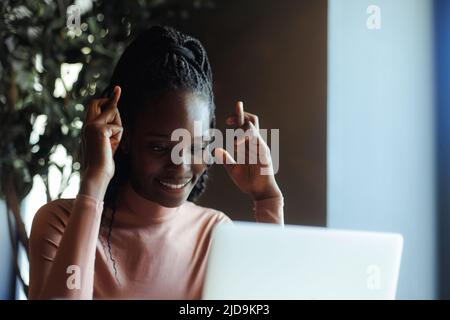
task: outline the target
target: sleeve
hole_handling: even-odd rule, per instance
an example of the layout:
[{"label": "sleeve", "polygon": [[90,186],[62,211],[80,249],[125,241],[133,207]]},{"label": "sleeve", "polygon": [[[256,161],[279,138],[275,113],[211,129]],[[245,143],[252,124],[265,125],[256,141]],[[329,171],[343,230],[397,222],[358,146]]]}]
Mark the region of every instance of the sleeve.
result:
[{"label": "sleeve", "polygon": [[[284,197],[278,197],[276,198],[272,198],[256,201],[253,202],[253,214],[256,222],[267,223],[271,223],[278,224],[284,226]],[[217,223],[233,223],[229,216],[221,212],[220,213]]]},{"label": "sleeve", "polygon": [[217,220],[218,223],[233,223],[233,222],[229,216],[222,212],[219,212],[219,216]]},{"label": "sleeve", "polygon": [[256,221],[258,222],[279,224],[280,225],[284,225],[284,197],[275,197],[277,198],[272,198],[256,201],[254,201],[253,213]]},{"label": "sleeve", "polygon": [[[95,253],[103,207],[103,202],[89,196],[79,194],[71,206],[64,208],[60,200],[53,201],[40,208],[34,217],[31,230],[29,254],[30,258],[30,290],[29,299],[72,298],[84,299],[92,298],[93,288]],[[71,287],[67,283],[72,271],[75,272],[80,269],[80,286]]]}]

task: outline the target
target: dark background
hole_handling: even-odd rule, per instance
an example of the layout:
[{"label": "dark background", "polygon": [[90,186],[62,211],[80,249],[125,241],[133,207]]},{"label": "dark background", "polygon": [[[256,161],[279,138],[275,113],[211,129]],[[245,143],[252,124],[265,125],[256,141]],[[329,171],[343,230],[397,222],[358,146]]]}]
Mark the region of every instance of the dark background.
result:
[{"label": "dark background", "polygon": [[[288,0],[282,1],[258,0],[236,1],[217,1],[214,9],[197,13],[185,25],[181,24],[177,27],[201,40],[208,52],[214,75],[218,128],[224,129],[225,117],[232,113],[236,100],[244,100],[244,110],[259,115],[261,128],[269,129],[280,128],[280,164],[277,179],[285,199],[285,222],[289,224],[326,225],[326,126],[327,44],[327,0]],[[200,204],[218,209],[226,213],[234,220],[252,220],[252,203],[249,197],[241,193],[228,176],[225,170],[217,165],[210,169],[210,180],[206,193],[202,196]]]}]

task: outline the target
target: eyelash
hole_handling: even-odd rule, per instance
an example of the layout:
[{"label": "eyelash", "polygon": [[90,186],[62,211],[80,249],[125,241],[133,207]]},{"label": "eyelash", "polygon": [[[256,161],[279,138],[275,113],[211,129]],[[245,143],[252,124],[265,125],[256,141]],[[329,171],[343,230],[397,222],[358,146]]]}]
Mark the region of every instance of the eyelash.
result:
[{"label": "eyelash", "polygon": [[170,147],[166,145],[163,145],[154,143],[150,143],[148,146],[149,150],[153,151],[151,152],[161,153],[166,152]]},{"label": "eyelash", "polygon": [[152,151],[160,153],[160,152],[164,152],[167,151],[168,148],[167,147],[153,146],[151,148]]},{"label": "eyelash", "polygon": [[[165,152],[170,148],[166,146],[154,145],[150,145],[150,149],[154,152],[160,153]],[[205,151],[208,146],[209,145],[203,145],[201,148],[202,151]],[[191,152],[194,152],[194,147],[192,147],[191,150]]]}]

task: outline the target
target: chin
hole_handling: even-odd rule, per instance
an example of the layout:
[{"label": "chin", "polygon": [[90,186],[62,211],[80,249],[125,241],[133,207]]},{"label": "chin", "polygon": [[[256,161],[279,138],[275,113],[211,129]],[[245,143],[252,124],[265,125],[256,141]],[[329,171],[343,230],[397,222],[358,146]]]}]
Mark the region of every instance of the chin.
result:
[{"label": "chin", "polygon": [[194,186],[192,182],[185,186],[181,188],[173,188],[163,185],[157,181],[154,181],[152,190],[151,194],[153,195],[153,200],[162,206],[170,208],[181,206],[182,204],[186,202]]}]

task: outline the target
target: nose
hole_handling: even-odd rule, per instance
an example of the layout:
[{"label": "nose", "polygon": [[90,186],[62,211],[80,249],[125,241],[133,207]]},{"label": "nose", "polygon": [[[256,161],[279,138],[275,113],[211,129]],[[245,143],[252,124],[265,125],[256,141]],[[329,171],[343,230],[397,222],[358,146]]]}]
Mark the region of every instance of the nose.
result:
[{"label": "nose", "polygon": [[182,148],[177,156],[177,159],[172,159],[172,154],[168,161],[166,169],[170,175],[183,177],[188,175],[188,174],[191,170],[191,154],[189,149],[187,148]]}]

